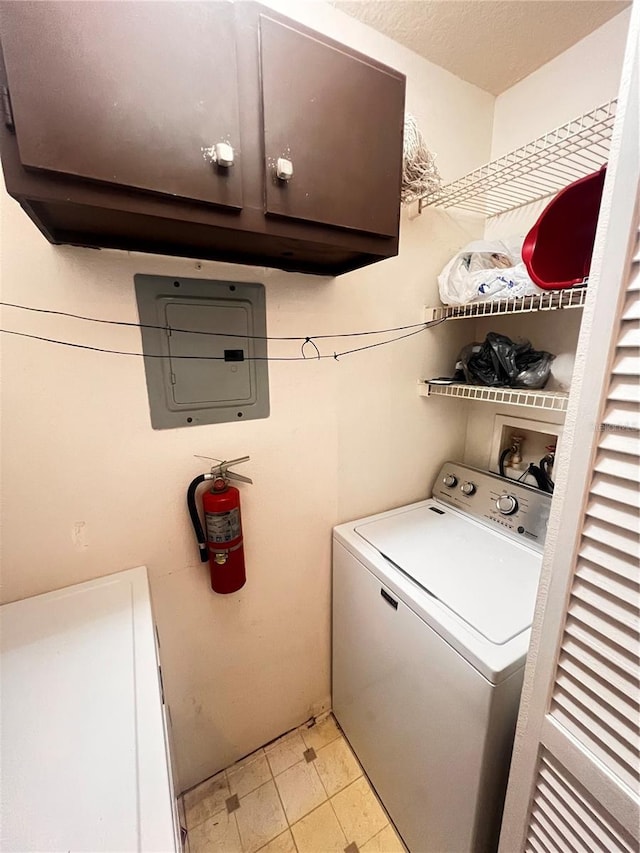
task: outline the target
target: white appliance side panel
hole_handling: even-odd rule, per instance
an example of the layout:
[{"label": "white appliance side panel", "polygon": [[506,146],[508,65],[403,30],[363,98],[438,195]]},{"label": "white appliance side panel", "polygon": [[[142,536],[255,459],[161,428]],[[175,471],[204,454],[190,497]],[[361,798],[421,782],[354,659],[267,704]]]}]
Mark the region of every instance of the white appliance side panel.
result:
[{"label": "white appliance side panel", "polygon": [[490,780],[483,779],[483,764],[493,687],[437,634],[388,589],[384,589],[398,603],[395,610],[381,594],[382,583],[338,543],[334,542],[333,611],[333,710],[339,722],[410,851],[472,851],[482,784]]},{"label": "white appliance side panel", "polygon": [[2,763],[1,848],[7,851],[175,851],[171,798],[162,726],[162,714],[146,570],[142,567],[1,607],[2,647],[1,749]]},{"label": "white appliance side panel", "polygon": [[[140,850],[155,853],[159,851],[180,851],[182,847],[173,778],[169,732],[166,723],[168,708],[164,703],[164,693],[161,682],[161,671],[146,568],[142,567],[133,571],[139,574],[131,584],[131,602],[134,626],[136,689],[135,709],[136,721]],[[117,574],[112,576],[115,581]]]}]

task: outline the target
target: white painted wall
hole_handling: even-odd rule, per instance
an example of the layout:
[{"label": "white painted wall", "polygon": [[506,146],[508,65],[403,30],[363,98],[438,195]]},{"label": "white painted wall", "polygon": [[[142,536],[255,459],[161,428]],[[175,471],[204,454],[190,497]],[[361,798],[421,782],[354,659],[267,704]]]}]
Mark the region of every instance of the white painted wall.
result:
[{"label": "white painted wall", "polygon": [[496,158],[604,103],[617,96],[631,10],[628,8],[579,42],[497,97],[495,104],[494,126],[491,157]]},{"label": "white painted wall", "polygon": [[[330,530],[336,522],[425,497],[443,457],[460,457],[465,434],[464,410],[454,401],[417,398],[417,376],[445,371],[466,336],[462,325],[424,333],[384,349],[319,363],[274,363],[270,364],[271,417],[264,420],[163,431],[151,430],[142,360],[70,349],[2,335],[2,602],[15,600],[140,564],[148,565],[160,639],[167,699],[171,709],[181,788],[187,788],[329,704]],[[50,246],[5,191],[1,194],[3,301],[137,322],[133,277],[136,272],[260,281],[266,284],[268,332],[273,335],[322,333],[420,323],[423,306],[437,299],[435,277],[455,248],[479,234],[479,227],[438,212],[403,214],[399,257],[333,280],[254,268],[129,253]],[[408,74],[407,106],[417,117],[447,179],[489,159],[493,98],[323,3],[276,2],[279,8],[308,24]],[[240,593],[225,598],[210,593],[206,568],[199,563],[185,507],[186,485],[203,467],[193,454],[231,458],[249,453],[252,461],[242,468],[256,483],[242,490],[248,582]],[[138,331],[4,309],[1,327],[112,348],[140,349]]]},{"label": "white painted wall", "polygon": [[[563,124],[617,96],[630,16],[628,9],[496,98],[492,145],[492,158],[498,157],[558,126]],[[499,331],[513,338],[529,338],[536,348],[550,351],[556,355],[548,390],[567,390],[571,384],[582,310],[572,310],[481,320],[468,327],[469,339],[483,341],[488,331]],[[468,424],[464,461],[480,467],[490,467],[489,453],[496,415],[523,413],[511,406],[482,404],[475,407]],[[548,199],[489,220],[485,232],[488,239],[520,234],[524,237],[548,203]],[[544,422],[561,423],[564,417],[545,412],[525,411],[526,416]]]}]

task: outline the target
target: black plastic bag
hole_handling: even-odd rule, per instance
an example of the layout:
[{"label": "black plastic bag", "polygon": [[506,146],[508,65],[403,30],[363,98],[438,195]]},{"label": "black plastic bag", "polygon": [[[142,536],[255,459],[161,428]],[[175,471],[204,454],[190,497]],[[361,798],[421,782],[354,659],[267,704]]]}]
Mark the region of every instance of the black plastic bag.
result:
[{"label": "black plastic bag", "polygon": [[548,380],[554,355],[548,352],[535,350],[528,341],[516,343],[506,336],[497,333],[489,332],[483,344],[476,343],[466,346],[462,351],[459,358],[466,383],[474,385],[531,389],[539,389],[544,387]]}]

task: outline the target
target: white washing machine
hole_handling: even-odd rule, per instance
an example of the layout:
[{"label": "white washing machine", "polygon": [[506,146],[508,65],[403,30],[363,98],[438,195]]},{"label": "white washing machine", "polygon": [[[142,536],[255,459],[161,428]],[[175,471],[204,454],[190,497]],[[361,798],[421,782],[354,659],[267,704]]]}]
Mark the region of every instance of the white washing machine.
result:
[{"label": "white washing machine", "polygon": [[550,494],[457,463],[446,463],[438,476],[432,499],[335,527],[333,544],[333,709],[337,719],[411,853],[478,853],[496,849],[550,504]]}]

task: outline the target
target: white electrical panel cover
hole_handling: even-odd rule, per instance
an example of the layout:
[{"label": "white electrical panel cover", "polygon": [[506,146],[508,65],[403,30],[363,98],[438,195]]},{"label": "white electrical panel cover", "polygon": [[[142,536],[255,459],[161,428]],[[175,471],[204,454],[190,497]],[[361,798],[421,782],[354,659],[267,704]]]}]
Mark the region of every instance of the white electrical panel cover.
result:
[{"label": "white electrical panel cover", "polygon": [[265,294],[262,284],[169,277],[137,274],[134,279],[141,326],[146,378],[152,425],[156,429],[170,428],[268,417],[269,411]]}]

